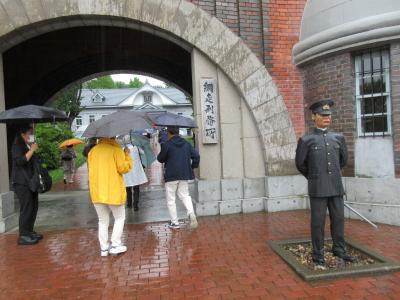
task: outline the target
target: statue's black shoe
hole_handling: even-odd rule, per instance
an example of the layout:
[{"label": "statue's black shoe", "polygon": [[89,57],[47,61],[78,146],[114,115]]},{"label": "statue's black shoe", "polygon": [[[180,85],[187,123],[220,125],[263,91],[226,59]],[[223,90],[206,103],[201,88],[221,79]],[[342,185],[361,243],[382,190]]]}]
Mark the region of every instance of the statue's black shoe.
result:
[{"label": "statue's black shoe", "polygon": [[38,241],[43,239],[43,235],[34,231],[30,233],[30,236],[38,240]]},{"label": "statue's black shoe", "polygon": [[325,266],[325,262],[324,258],[313,258],[313,261],[316,265]]},{"label": "statue's black shoe", "polygon": [[23,236],[19,236],[18,241],[17,240],[18,245],[33,245],[38,243],[38,240],[32,237],[33,236],[25,235],[21,235]]},{"label": "statue's black shoe", "polygon": [[345,261],[346,262],[353,262],[357,259],[356,258],[352,256],[345,253],[341,253],[335,254],[334,252],[334,256],[338,257]]}]

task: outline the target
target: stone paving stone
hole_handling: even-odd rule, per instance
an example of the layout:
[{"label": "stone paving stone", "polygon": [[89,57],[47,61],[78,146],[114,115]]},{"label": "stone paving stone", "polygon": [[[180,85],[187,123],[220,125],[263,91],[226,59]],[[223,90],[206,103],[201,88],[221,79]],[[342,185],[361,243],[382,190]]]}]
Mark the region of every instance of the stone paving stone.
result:
[{"label": "stone paving stone", "polygon": [[[96,229],[76,229],[44,232],[45,237],[38,245],[21,247],[16,245],[16,234],[0,234],[0,299],[169,299],[247,299],[396,299],[400,293],[400,272],[381,275],[367,276],[308,283],[303,281],[267,246],[266,241],[272,239],[285,239],[309,237],[309,211],[295,211],[291,212],[260,213],[199,218],[199,228],[195,230],[169,230],[165,223],[127,224],[123,239],[128,247],[128,252],[118,257],[100,257]],[[346,235],[370,248],[395,260],[400,261],[400,227],[380,225],[378,230],[372,229],[368,224],[354,220],[346,220]]]}]

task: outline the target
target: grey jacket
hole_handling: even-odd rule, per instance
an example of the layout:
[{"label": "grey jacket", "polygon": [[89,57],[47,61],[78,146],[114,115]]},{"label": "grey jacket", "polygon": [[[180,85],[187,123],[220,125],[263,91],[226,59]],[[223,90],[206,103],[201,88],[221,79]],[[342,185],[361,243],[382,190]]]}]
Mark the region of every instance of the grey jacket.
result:
[{"label": "grey jacket", "polygon": [[295,160],[297,169],[308,179],[308,191],[310,197],[325,197],[340,196],[344,194],[344,190],[341,178],[341,169],[347,164],[347,149],[344,136],[338,133],[314,129],[313,133],[305,135],[299,139],[296,151],[296,156]]}]

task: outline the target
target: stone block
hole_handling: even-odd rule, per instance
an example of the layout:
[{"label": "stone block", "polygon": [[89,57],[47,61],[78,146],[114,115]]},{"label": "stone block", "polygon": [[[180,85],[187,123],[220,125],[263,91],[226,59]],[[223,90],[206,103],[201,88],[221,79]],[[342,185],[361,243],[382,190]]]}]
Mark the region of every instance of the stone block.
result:
[{"label": "stone block", "polygon": [[125,15],[128,19],[129,18],[136,20],[141,20],[142,18],[141,11],[142,13],[142,8],[144,0],[127,0],[126,3],[126,10]]},{"label": "stone block", "polygon": [[216,18],[212,18],[209,24],[203,33],[200,35],[198,37],[195,41],[194,45],[195,45],[201,50],[205,53],[207,53],[209,48],[210,47],[217,42],[218,39],[221,34],[225,29],[226,31],[226,26],[220,21]]},{"label": "stone block", "polygon": [[290,133],[292,128],[288,127],[290,128],[283,128],[273,132],[269,134],[263,135],[262,138],[264,145],[276,146],[280,145],[284,145],[293,144],[293,137]]},{"label": "stone block", "polygon": [[300,174],[296,168],[295,164],[294,159],[290,159],[290,160],[279,161],[275,162],[270,162],[266,164],[267,172],[268,176],[288,176]]},{"label": "stone block", "polygon": [[264,200],[264,204],[265,210],[269,212],[286,211],[293,210],[306,209],[307,207],[307,196],[290,196],[292,197],[273,198],[269,198]]},{"label": "stone block", "polygon": [[181,1],[179,8],[176,15],[181,20],[177,20],[179,24],[181,24],[180,32],[179,36],[180,36],[185,40],[192,44],[196,41],[199,36],[203,34],[209,24],[211,20],[211,16],[201,9],[195,5],[187,1]]},{"label": "stone block", "polygon": [[27,16],[24,11],[24,8],[19,1],[11,0],[3,0],[1,2],[9,17],[11,21],[16,28],[29,24],[29,20]]},{"label": "stone block", "polygon": [[142,11],[142,21],[147,23],[152,24],[154,23],[160,9],[161,1],[162,0],[147,0],[143,2]]},{"label": "stone block", "polygon": [[219,102],[219,106],[220,122],[225,124],[240,123],[241,121],[241,107],[240,109],[241,102],[241,98],[237,91],[235,87],[225,74],[220,70],[218,70],[218,80]]},{"label": "stone block", "polygon": [[197,202],[203,203],[207,202],[220,201],[221,199],[221,185],[219,180],[200,180],[195,182],[195,191]]},{"label": "stone block", "polygon": [[296,151],[297,143],[290,143],[292,144],[281,145],[271,148],[266,148],[265,153],[266,160],[271,163],[276,162],[278,162],[288,160],[294,160]]},{"label": "stone block", "polygon": [[262,66],[261,62],[259,60],[256,55],[252,52],[242,40],[239,40],[232,48],[222,59],[219,63],[221,67],[225,72],[234,82],[238,84]]},{"label": "stone block", "polygon": [[224,201],[226,200],[243,199],[243,180],[241,179],[222,179],[221,182],[221,190],[222,200]]},{"label": "stone block", "polygon": [[42,4],[40,0],[20,0],[23,5],[25,9],[26,14],[31,22],[37,22],[42,20],[46,18],[46,17]]},{"label": "stone block", "polygon": [[243,149],[244,159],[244,177],[254,178],[265,177],[266,173],[266,170],[264,158],[263,147],[259,138],[255,137],[253,138],[243,138],[243,145],[244,151]]},{"label": "stone block", "polygon": [[222,159],[222,172],[223,178],[241,178],[244,176],[243,163],[243,152],[242,141],[240,135],[241,128],[240,123],[235,123],[233,124],[221,124],[221,149],[223,154]]},{"label": "stone block", "polygon": [[197,216],[207,216],[218,215],[220,210],[219,207],[219,202],[215,201],[209,201],[211,202],[206,202],[202,203],[194,202],[194,206],[195,212]]},{"label": "stone block", "polygon": [[[380,223],[392,225],[400,226],[400,207],[382,206],[368,205],[350,204],[352,208],[356,210],[364,216],[371,221],[375,223]],[[357,219],[361,220],[363,219],[347,208],[345,208],[345,218]]]},{"label": "stone block", "polygon": [[7,192],[9,193],[4,193],[0,194],[0,219],[3,218],[5,218],[15,213],[16,213],[16,207],[15,203],[14,194],[13,192]]},{"label": "stone block", "polygon": [[272,176],[266,177],[266,194],[269,198],[290,196],[297,195],[308,195],[308,189],[307,180],[301,175],[295,175],[293,176]]},{"label": "stone block", "polygon": [[388,204],[400,204],[398,196],[400,193],[400,179],[388,178],[363,178],[345,177],[344,180],[344,184],[347,196],[348,201],[361,202],[366,202]]},{"label": "stone block", "polygon": [[265,177],[260,177],[262,178],[244,178],[243,181],[243,185],[244,199],[253,198],[257,198],[266,196],[265,189]]},{"label": "stone block", "polygon": [[264,205],[264,199],[262,198],[258,198],[260,199],[244,199],[242,202],[242,209],[243,213],[249,213],[263,211],[265,210]]},{"label": "stone block", "polygon": [[228,200],[230,201],[225,201],[219,202],[219,209],[220,215],[223,215],[241,213],[242,211],[242,200]]},{"label": "stone block", "polygon": [[4,218],[0,218],[0,233],[3,233],[11,230],[17,227],[18,225],[19,218],[17,213],[13,214],[8,216],[9,217]]},{"label": "stone block", "polygon": [[79,14],[80,10],[79,9],[79,4],[77,0],[42,0],[43,9],[47,18],[55,18],[59,17]]},{"label": "stone block", "polygon": [[178,26],[176,22],[174,22],[180,2],[181,1],[171,0],[163,0],[161,3],[160,7],[158,10],[158,14],[156,18],[154,20],[154,25],[174,33],[177,31],[177,26]]},{"label": "stone block", "polygon": [[220,35],[215,43],[209,46],[207,52],[206,52],[210,57],[212,60],[218,62],[222,60],[236,43],[238,43],[240,38],[234,33],[225,26],[225,28]]},{"label": "stone block", "polygon": [[240,88],[250,108],[254,108],[262,104],[271,100],[279,95],[278,89],[272,80],[271,76],[265,68],[266,67],[262,67],[242,81],[240,85]]},{"label": "stone block", "polygon": [[14,29],[14,27],[5,10],[1,7],[0,8],[0,36],[4,35],[8,33]]}]

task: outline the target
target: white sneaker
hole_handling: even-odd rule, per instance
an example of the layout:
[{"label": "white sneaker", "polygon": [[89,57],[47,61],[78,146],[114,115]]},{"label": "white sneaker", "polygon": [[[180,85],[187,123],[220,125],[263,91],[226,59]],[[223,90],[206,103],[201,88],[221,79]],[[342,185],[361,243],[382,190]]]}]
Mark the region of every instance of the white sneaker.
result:
[{"label": "white sneaker", "polygon": [[173,223],[171,220],[168,224],[168,227],[172,229],[179,229],[180,227],[179,223],[177,224],[178,223]]},{"label": "white sneaker", "polygon": [[108,249],[106,250],[101,250],[101,257],[107,257],[109,254],[109,250]]},{"label": "white sneaker", "polygon": [[123,245],[120,245],[116,246],[111,246],[109,250],[109,254],[112,255],[117,255],[123,253],[127,251],[127,247]]},{"label": "white sneaker", "polygon": [[189,225],[191,229],[194,229],[198,227],[198,224],[197,219],[194,213],[193,213],[189,214],[190,225],[189,223]]}]

